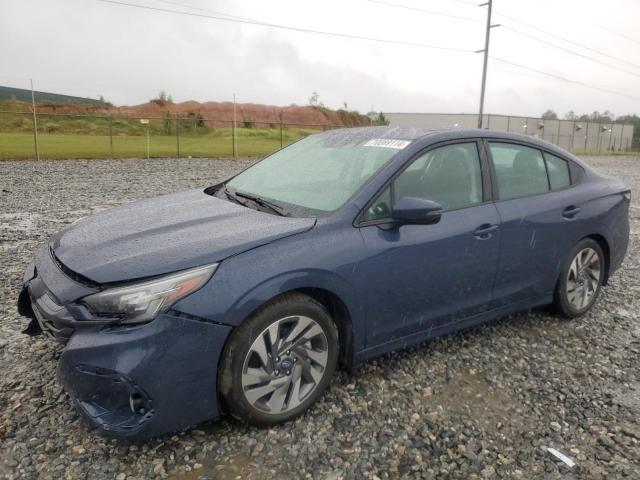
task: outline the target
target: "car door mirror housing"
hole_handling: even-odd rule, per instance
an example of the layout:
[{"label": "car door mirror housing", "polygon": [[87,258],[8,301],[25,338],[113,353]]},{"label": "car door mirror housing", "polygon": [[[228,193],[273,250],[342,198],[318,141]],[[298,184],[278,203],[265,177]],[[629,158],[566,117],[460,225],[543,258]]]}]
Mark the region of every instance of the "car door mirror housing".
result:
[{"label": "car door mirror housing", "polygon": [[441,205],[436,202],[430,200],[414,197],[401,197],[394,205],[392,209],[391,216],[394,223],[399,224],[431,224],[436,223],[440,220],[443,209]]}]

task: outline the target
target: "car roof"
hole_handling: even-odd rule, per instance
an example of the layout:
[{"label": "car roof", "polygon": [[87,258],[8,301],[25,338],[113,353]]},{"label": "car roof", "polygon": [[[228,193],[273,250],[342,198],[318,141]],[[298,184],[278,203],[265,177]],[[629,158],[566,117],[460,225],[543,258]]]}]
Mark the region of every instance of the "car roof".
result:
[{"label": "car roof", "polygon": [[449,130],[447,129],[426,129],[407,127],[374,126],[370,127],[364,127],[342,128],[330,130],[317,135],[330,142],[334,141],[337,143],[353,143],[355,144],[375,139],[392,139],[412,141],[426,136]]},{"label": "car roof", "polygon": [[403,140],[415,143],[419,142],[425,145],[442,141],[470,138],[487,138],[520,142],[544,149],[572,159],[584,166],[583,162],[568,152],[550,143],[535,137],[511,132],[503,132],[484,129],[471,129],[451,128],[429,129],[414,127],[384,126],[344,128],[326,131],[317,135],[329,144],[341,145],[348,144],[361,144],[373,139]]}]

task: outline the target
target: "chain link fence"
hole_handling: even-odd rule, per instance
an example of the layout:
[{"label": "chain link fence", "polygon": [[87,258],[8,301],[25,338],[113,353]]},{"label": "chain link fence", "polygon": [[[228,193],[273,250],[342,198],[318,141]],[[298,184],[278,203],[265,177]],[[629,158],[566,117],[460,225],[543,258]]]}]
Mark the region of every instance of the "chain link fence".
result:
[{"label": "chain link fence", "polygon": [[[79,114],[0,111],[0,159],[45,158],[223,157],[231,158],[263,156],[282,148],[310,134],[344,126],[336,125],[277,123],[257,122],[247,118],[237,121],[206,118],[196,112],[185,116],[139,117]],[[522,133],[543,139],[575,153],[626,152],[640,148],[634,142],[634,128],[632,124],[600,123],[495,115],[485,115],[483,122],[486,127],[493,130]],[[386,115],[392,126],[413,126],[421,128],[476,128],[477,114],[420,114],[390,113]]]},{"label": "chain link fence", "polygon": [[210,119],[196,113],[185,116],[141,117],[56,113],[43,113],[0,111],[0,159],[43,158],[111,158],[158,157],[226,157],[230,158],[263,156],[282,148],[310,134],[343,126],[335,125],[280,123],[266,123],[245,119],[239,121]]},{"label": "chain link fence", "polygon": [[[553,120],[530,117],[487,114],[483,116],[483,125],[490,130],[519,133],[536,137],[557,145],[575,153],[587,153],[626,152],[640,148],[640,145],[634,143],[634,125],[611,122],[595,122],[572,120]],[[401,113],[385,113],[392,126],[410,126],[422,128],[477,128],[478,114]]]}]

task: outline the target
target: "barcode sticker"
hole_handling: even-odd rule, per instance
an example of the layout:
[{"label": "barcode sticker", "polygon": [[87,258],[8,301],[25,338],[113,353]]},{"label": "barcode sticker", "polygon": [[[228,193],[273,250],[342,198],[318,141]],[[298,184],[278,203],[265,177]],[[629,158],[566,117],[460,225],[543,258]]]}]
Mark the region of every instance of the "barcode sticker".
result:
[{"label": "barcode sticker", "polygon": [[364,144],[364,146],[371,147],[387,148],[398,149],[402,149],[409,145],[411,141],[395,139],[371,139]]}]

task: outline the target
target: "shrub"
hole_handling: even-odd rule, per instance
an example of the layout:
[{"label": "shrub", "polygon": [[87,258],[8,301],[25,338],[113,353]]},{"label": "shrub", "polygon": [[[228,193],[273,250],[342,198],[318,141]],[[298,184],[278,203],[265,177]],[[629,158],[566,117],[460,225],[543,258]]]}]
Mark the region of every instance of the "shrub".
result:
[{"label": "shrub", "polygon": [[383,112],[380,112],[376,120],[376,124],[379,125],[389,125],[390,122],[389,121],[385,116]]},{"label": "shrub", "polygon": [[33,121],[28,118],[21,116],[19,118],[15,118],[11,123],[11,129],[25,130],[29,130],[32,129],[32,122]]},{"label": "shrub", "polygon": [[173,103],[172,97],[163,90],[159,93],[157,97],[151,100],[152,103],[155,103],[160,106],[164,106],[164,105]]},{"label": "shrub", "polygon": [[61,126],[57,123],[53,122],[46,122],[41,127],[44,132],[49,133],[54,133],[59,131]]}]

